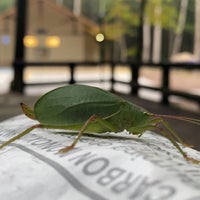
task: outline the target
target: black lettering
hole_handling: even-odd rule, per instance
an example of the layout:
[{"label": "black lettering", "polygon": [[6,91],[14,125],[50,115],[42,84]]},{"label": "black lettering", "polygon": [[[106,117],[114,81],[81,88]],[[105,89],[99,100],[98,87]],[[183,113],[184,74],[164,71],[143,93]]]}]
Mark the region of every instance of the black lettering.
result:
[{"label": "black lettering", "polygon": [[200,196],[195,196],[197,197],[192,197],[186,200],[199,200],[200,198]]},{"label": "black lettering", "polygon": [[108,170],[106,174],[100,177],[97,181],[99,184],[103,185],[107,185],[111,183],[120,177],[125,173],[125,170],[120,168],[113,168],[109,170]]},{"label": "black lettering", "polygon": [[144,177],[140,183],[134,191],[129,198],[130,199],[137,199],[135,198],[141,196],[144,192],[148,190],[154,186],[160,183],[160,181],[159,180],[151,181],[148,180],[148,177]]},{"label": "black lettering", "polygon": [[118,147],[113,147],[113,149],[117,151],[121,151],[132,156],[131,160],[133,160],[139,157],[141,157],[141,154],[137,152],[136,152],[134,148],[129,146],[116,146]]},{"label": "black lettering", "polygon": [[158,192],[156,192],[156,195],[151,192],[149,194],[145,195],[144,200],[161,200],[159,199],[165,200],[170,199],[174,196],[176,192],[175,188],[174,188],[171,186],[159,186],[158,188]]},{"label": "black lettering", "polygon": [[[76,153],[80,151],[82,151],[82,149],[78,148],[73,148],[73,149],[69,151],[66,153],[59,153],[58,150],[55,154],[55,155],[59,155],[57,156],[64,158],[62,157],[67,157]],[[62,146],[60,149],[61,149],[64,147]]]},{"label": "black lettering", "polygon": [[107,141],[94,139],[88,138],[83,138],[79,141],[86,143],[88,143],[90,145],[105,146],[109,146],[113,144]]},{"label": "black lettering", "polygon": [[[5,130],[1,132],[0,131],[1,137],[9,138],[12,137],[16,135],[16,131],[14,130]],[[8,132],[7,133],[7,131],[8,131]]]},{"label": "black lettering", "polygon": [[41,137],[34,135],[29,134],[29,135],[26,136],[22,139],[28,142],[29,143],[36,141],[40,139],[41,139]]},{"label": "black lettering", "polygon": [[116,193],[120,193],[126,190],[130,187],[131,187],[133,183],[135,183],[140,179],[142,178],[139,176],[137,176],[133,177],[135,176],[131,173],[128,173],[126,177],[124,178],[126,179],[124,179],[119,182],[118,182],[112,186],[111,190]]},{"label": "black lettering", "polygon": [[50,139],[40,138],[39,139],[34,141],[35,142],[31,142],[31,145],[38,146],[50,143],[52,141]]},{"label": "black lettering", "polygon": [[85,173],[87,175],[95,175],[102,172],[109,164],[109,160],[105,158],[98,158],[94,159],[86,164],[83,168],[83,173]]},{"label": "black lettering", "polygon": [[179,173],[181,174],[178,174],[179,177],[182,183],[187,184],[191,185],[189,186],[197,187],[199,190],[199,184],[195,182],[195,180],[193,178],[189,177],[185,174]]},{"label": "black lettering", "polygon": [[[77,161],[73,164],[78,165],[88,160],[89,159],[90,159],[96,156],[96,154],[93,154],[90,152],[86,153],[85,153],[77,156],[69,159],[69,161],[75,161],[73,160]],[[72,149],[71,151],[73,151]]]},{"label": "black lettering", "polygon": [[47,145],[41,145],[40,148],[42,149],[46,149],[47,152],[51,152],[58,151],[60,149],[62,149],[60,148],[64,146],[63,145],[57,142],[51,142]]}]

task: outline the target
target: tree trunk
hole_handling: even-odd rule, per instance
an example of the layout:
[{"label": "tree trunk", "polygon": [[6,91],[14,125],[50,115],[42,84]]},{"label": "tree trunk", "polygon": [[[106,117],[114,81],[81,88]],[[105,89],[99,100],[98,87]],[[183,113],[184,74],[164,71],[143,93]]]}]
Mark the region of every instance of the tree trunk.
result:
[{"label": "tree trunk", "polygon": [[148,22],[147,16],[144,21],[143,28],[143,48],[142,61],[145,62],[149,62],[150,60],[150,44],[151,46],[150,37],[151,39],[150,35],[151,37],[150,24]]},{"label": "tree trunk", "polygon": [[177,28],[177,33],[175,37],[174,44],[172,51],[172,55],[177,53],[180,52],[182,40],[184,28],[187,14],[188,0],[182,0],[181,3],[180,11],[179,14],[179,18]]},{"label": "tree trunk", "polygon": [[194,41],[194,54],[199,60],[200,56],[200,25],[199,21],[200,17],[200,1],[198,0],[196,0],[195,3],[195,26]]},{"label": "tree trunk", "polygon": [[73,11],[74,14],[78,16],[81,14],[81,0],[74,0]]},{"label": "tree trunk", "polygon": [[155,64],[156,63],[160,62],[161,58],[161,47],[162,33],[161,22],[160,17],[161,19],[161,14],[162,10],[161,5],[158,5],[155,9],[155,23],[153,37],[153,49],[152,60]]}]

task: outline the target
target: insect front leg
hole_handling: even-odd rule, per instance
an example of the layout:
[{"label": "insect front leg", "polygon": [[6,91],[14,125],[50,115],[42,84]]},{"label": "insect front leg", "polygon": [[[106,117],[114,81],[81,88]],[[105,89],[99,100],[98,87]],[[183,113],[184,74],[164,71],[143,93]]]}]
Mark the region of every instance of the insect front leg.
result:
[{"label": "insect front leg", "polygon": [[200,163],[200,161],[190,157],[187,155],[176,141],[177,139],[182,145],[186,146],[171,127],[163,120],[161,120],[161,122],[163,125],[169,132],[168,132],[163,128],[161,126],[157,125],[156,128],[158,128],[163,136],[167,138],[177,149],[182,155],[185,159],[193,163],[198,164]]},{"label": "insect front leg", "polygon": [[187,144],[184,142],[183,141],[177,134],[170,126],[166,121],[162,119],[161,122],[164,126],[172,135],[176,140],[184,146],[188,147],[192,147],[192,145]]}]

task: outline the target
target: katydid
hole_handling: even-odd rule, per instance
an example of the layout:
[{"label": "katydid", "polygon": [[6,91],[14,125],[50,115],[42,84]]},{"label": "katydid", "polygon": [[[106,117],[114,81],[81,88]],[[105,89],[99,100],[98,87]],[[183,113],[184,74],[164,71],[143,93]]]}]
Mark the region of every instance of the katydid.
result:
[{"label": "katydid", "polygon": [[160,115],[151,113],[140,107],[127,101],[120,97],[107,91],[105,91],[99,88],[83,85],[70,85],[57,88],[47,93],[41,97],[39,99],[35,104],[33,110],[24,104],[20,104],[25,115],[30,118],[38,121],[40,123],[30,127],[18,135],[12,138],[6,142],[0,145],[1,148],[20,138],[36,128],[71,130],[77,131],[77,136],[71,145],[60,150],[60,152],[66,152],[72,149],[77,143],[83,134],[87,133],[119,132],[126,129],[129,133],[140,136],[147,130],[156,130],[156,129],[172,143],[182,155],[185,159],[198,164],[200,161],[191,158],[184,152],[179,143],[185,146],[184,142],[182,140],[163,118],[174,118],[180,120],[187,121],[195,124],[200,125],[200,120],[185,117],[177,116]]}]

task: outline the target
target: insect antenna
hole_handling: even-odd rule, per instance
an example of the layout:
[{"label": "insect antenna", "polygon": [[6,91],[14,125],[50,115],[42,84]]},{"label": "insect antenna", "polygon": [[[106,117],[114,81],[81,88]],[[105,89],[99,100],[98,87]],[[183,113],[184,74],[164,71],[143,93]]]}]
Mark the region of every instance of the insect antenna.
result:
[{"label": "insect antenna", "polygon": [[159,117],[167,118],[172,119],[176,119],[182,121],[184,121],[198,125],[200,125],[200,120],[198,119],[191,118],[189,117],[185,117],[173,115],[167,115],[155,114],[151,114],[152,116]]}]

